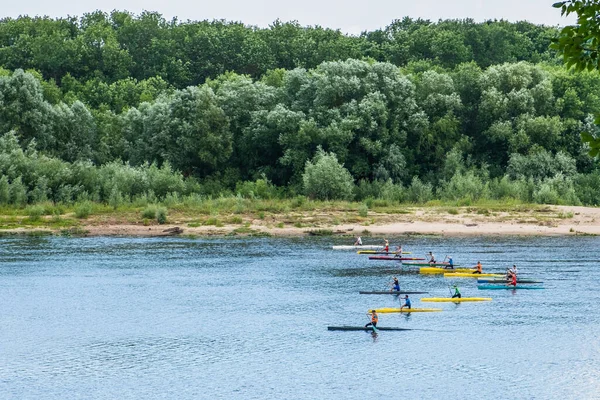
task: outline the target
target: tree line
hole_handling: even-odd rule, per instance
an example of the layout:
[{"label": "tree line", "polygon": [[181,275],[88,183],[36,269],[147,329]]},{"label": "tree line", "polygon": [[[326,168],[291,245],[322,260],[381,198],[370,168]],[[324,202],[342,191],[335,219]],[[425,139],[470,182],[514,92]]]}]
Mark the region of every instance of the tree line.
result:
[{"label": "tree line", "polygon": [[82,16],[62,18],[34,17],[5,18],[0,21],[0,65],[9,70],[22,69],[39,71],[46,80],[53,80],[62,87],[64,77],[69,80],[67,92],[77,82],[84,85],[91,80],[95,86],[101,83],[110,85],[121,80],[133,79],[139,81],[160,77],[177,89],[198,85],[229,71],[250,76],[255,79],[276,68],[291,69],[298,68],[313,69],[327,61],[367,58],[400,66],[424,59],[445,68],[452,68],[462,63],[472,61],[483,68],[507,62],[529,61],[534,63],[555,60],[554,54],[548,50],[551,38],[557,35],[558,29],[524,22],[491,21],[477,23],[470,19],[433,22],[427,20],[406,18],[394,21],[387,27],[353,36],[318,26],[303,27],[296,22],[274,21],[267,29],[222,20],[206,21],[189,21],[167,20],[154,11],[136,15],[123,11],[104,12],[96,11]]},{"label": "tree line", "polygon": [[[466,203],[480,199],[514,199],[537,203],[600,204],[600,194],[595,190],[600,182],[597,162],[587,154],[588,145],[581,144],[581,132],[596,132],[592,114],[600,108],[600,77],[596,73],[570,72],[555,64],[547,45],[554,30],[525,23],[510,24],[502,21],[475,25],[472,21],[396,21],[378,35],[369,31],[355,38],[334,31],[277,23],[263,30],[229,22],[165,23],[158,14],[144,13],[140,17],[114,12],[111,15],[91,13],[80,20],[22,18],[0,22],[0,43],[8,38],[19,39],[0,48],[0,202],[20,205],[36,201],[74,202],[84,200],[117,202],[144,196],[160,200],[168,196],[233,194],[249,197],[308,196],[315,198],[359,200],[385,198],[393,201],[425,202],[435,198]],[[76,43],[104,26],[99,44],[128,54],[135,49],[145,52],[167,38],[162,57],[179,47],[172,35],[180,30],[201,28],[221,35],[236,27],[252,37],[267,36],[282,28],[303,35],[301,40],[293,35],[271,43],[295,63],[286,64],[280,59],[256,73],[233,67],[231,71],[216,70],[196,81],[178,81],[163,66],[152,72],[136,73],[132,62],[123,63],[123,76],[110,75],[97,69],[121,64],[113,53],[113,65],[103,61],[103,52],[71,64],[79,70],[52,69],[66,60],[64,54],[49,71],[31,64],[40,59],[25,51],[44,36],[49,45],[66,46],[69,40],[51,40],[48,32],[65,35],[69,32]],[[324,51],[325,58],[313,58],[314,66],[306,61],[314,32],[327,32],[345,43],[355,43],[356,54]],[[435,41],[433,37],[451,37],[469,49],[466,58],[454,58],[454,63],[434,52],[424,53]],[[230,49],[226,40],[212,41],[221,56],[199,62],[203,67],[223,59],[229,50],[248,61],[249,54]],[[118,40],[118,32],[137,32],[148,41],[137,46]],[[476,31],[486,32],[500,41],[490,48],[490,42],[481,41],[482,51],[475,51]],[[405,58],[393,58],[391,43],[410,47]],[[437,49],[463,55],[447,41]],[[370,42],[382,52],[378,54],[356,44]],[[255,48],[248,43],[241,45],[245,52]],[[425,37],[431,38],[421,45],[412,45]],[[154,61],[141,62],[148,69]]]}]

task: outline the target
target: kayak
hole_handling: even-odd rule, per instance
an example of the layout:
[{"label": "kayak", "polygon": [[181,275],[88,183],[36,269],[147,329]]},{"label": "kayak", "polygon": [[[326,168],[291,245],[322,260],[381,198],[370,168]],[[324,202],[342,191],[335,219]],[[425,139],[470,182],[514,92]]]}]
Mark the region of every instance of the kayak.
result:
[{"label": "kayak", "polygon": [[449,278],[468,278],[489,277],[500,277],[505,276],[501,274],[485,273],[478,274],[472,273],[460,273],[456,272],[458,273],[444,273],[444,277]]},{"label": "kayak", "polygon": [[496,290],[509,289],[507,290],[516,289],[544,289],[544,287],[542,286],[537,286],[519,285],[515,286],[509,285],[501,285],[486,284],[482,285],[478,285],[478,289],[483,290]]},{"label": "kayak", "polygon": [[435,312],[442,311],[442,309],[438,308],[402,308],[404,309],[398,308],[380,308],[374,310],[378,313],[402,313],[423,312]]},{"label": "kayak", "polygon": [[461,298],[421,298],[420,300],[423,302],[467,302],[488,301],[492,301],[492,298],[476,297],[463,297]]},{"label": "kayak", "polygon": [[[478,283],[503,284],[506,284],[508,280],[504,279],[491,278],[489,279],[478,279]],[[543,281],[538,281],[530,279],[517,279],[517,283],[526,283],[530,284],[535,283],[543,283]]]},{"label": "kayak", "polygon": [[419,272],[422,274],[433,274],[454,273],[471,273],[475,270],[471,269],[460,268],[456,269],[449,268],[435,267],[421,267]]},{"label": "kayak", "polygon": [[424,260],[424,258],[414,258],[404,257],[384,256],[369,256],[369,259],[372,260],[393,260],[397,261],[412,260]]},{"label": "kayak", "polygon": [[366,249],[379,249],[381,250],[385,247],[381,245],[339,245],[335,246],[332,246],[332,249],[337,250],[347,250]]},{"label": "kayak", "polygon": [[[393,251],[386,251],[388,252],[381,250],[360,250],[356,252],[358,253],[356,254],[397,254],[397,252]],[[402,254],[413,254],[410,252],[402,252]]]},{"label": "kayak", "polygon": [[[407,266],[424,267],[444,267],[448,266],[448,268],[450,264],[446,263],[404,263],[402,264]],[[460,266],[460,264],[453,264],[454,267]]]},{"label": "kayak", "polygon": [[[373,331],[373,327],[347,326],[328,326],[328,330],[333,331]],[[379,331],[406,331],[413,330],[408,328],[386,327],[381,327],[377,326],[376,329]]]},{"label": "kayak", "polygon": [[359,294],[391,294],[395,295],[404,294],[424,294],[429,292],[413,291],[359,291]]}]

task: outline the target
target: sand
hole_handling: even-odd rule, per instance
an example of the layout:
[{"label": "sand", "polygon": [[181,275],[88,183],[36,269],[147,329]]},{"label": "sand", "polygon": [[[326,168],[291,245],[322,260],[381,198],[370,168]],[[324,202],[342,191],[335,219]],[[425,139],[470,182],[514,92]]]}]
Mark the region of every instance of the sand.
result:
[{"label": "sand", "polygon": [[149,226],[130,224],[106,224],[82,225],[79,230],[90,236],[162,236],[173,235],[172,230],[179,227],[179,235],[207,236],[235,234],[242,235],[246,234],[280,236],[298,236],[307,235],[319,230],[330,230],[335,235],[374,235],[378,236],[420,234],[480,236],[509,235],[541,235],[545,236],[560,235],[600,235],[600,208],[567,206],[548,206],[543,211],[516,213],[490,213],[493,215],[482,215],[462,212],[454,215],[427,208],[414,209],[410,214],[390,215],[381,214],[372,216],[375,223],[326,225],[300,228],[287,226],[281,229],[261,220],[255,220],[240,234],[240,225],[226,225],[221,227],[209,226],[190,227],[184,222]]}]

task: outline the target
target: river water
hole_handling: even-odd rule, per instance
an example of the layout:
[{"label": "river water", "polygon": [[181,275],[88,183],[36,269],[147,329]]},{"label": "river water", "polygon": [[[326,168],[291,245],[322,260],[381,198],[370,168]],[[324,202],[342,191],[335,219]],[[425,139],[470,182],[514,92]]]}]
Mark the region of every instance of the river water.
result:
[{"label": "river water", "polygon": [[[0,399],[355,399],[390,397],[414,399],[600,399],[600,364],[599,259],[600,237],[481,238],[391,237],[391,244],[400,242],[417,257],[430,250],[440,258],[451,253],[456,263],[471,267],[480,259],[485,270],[501,270],[516,262],[522,275],[544,280],[545,290],[478,290],[474,279],[450,280],[441,276],[424,276],[393,261],[371,261],[353,251],[331,251],[332,244],[347,244],[336,238],[229,238],[207,239],[165,238],[114,238],[11,237],[0,239]],[[359,295],[358,290],[383,290],[395,273],[404,289],[428,291],[428,296],[448,296],[448,284],[458,282],[464,296],[494,297],[491,303],[421,303],[414,294],[412,307],[440,307],[443,313],[381,314],[379,325],[415,329],[401,332],[328,332],[328,325],[365,325],[371,307],[398,307],[401,301],[392,295]]]}]

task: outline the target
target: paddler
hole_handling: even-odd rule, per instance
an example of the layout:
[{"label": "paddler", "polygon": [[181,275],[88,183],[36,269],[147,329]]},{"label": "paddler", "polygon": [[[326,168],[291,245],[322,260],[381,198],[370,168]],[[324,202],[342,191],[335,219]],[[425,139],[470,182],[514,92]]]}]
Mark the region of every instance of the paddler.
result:
[{"label": "paddler", "polygon": [[395,291],[399,292],[400,290],[399,282],[397,277],[393,277],[392,288],[391,290],[392,292]]},{"label": "paddler", "polygon": [[371,322],[368,323],[364,326],[367,327],[372,326],[375,328],[376,328],[378,321],[378,316],[376,312],[376,310],[370,310],[370,312],[366,314],[371,317]]},{"label": "paddler", "polygon": [[405,295],[405,299],[404,297],[405,303],[400,307],[401,311],[404,307],[408,307],[406,308],[411,309],[411,300],[410,300],[408,295]]},{"label": "paddler", "polygon": [[450,257],[448,257],[448,265],[445,266],[446,269],[454,269],[453,259],[450,255]]},{"label": "paddler", "polygon": [[428,259],[428,263],[432,264],[436,263],[436,262],[434,254],[430,251],[427,255]]},{"label": "paddler", "polygon": [[507,284],[510,286],[516,287],[517,283],[517,276],[516,274],[512,274],[511,281],[511,282]]},{"label": "paddler", "polygon": [[474,272],[473,270],[473,274],[481,274],[482,272],[482,266],[481,261],[478,261],[477,265],[473,268],[477,268],[476,269]]},{"label": "paddler", "polygon": [[360,236],[358,236],[354,244],[356,246],[362,246],[362,241]]},{"label": "paddler", "polygon": [[402,257],[402,246],[400,245],[398,246],[396,246],[395,257]]},{"label": "paddler", "polygon": [[461,298],[462,296],[459,290],[457,285],[453,285],[453,287],[455,291],[455,292],[452,296],[452,298]]},{"label": "paddler", "polygon": [[384,239],[385,242],[383,251],[388,252],[389,252],[389,241],[386,239]]}]

